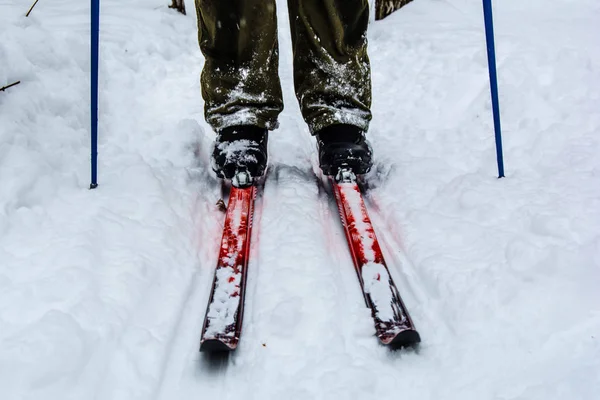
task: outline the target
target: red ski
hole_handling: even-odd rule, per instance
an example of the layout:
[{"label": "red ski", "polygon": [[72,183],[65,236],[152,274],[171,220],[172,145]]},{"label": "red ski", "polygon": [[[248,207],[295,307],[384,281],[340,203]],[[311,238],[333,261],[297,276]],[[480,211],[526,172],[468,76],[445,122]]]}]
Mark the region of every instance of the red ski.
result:
[{"label": "red ski", "polygon": [[239,342],[242,326],[245,292],[250,245],[256,186],[242,187],[232,187],[227,208],[220,250],[209,302],[202,331],[200,350],[210,352],[235,350]]},{"label": "red ski", "polygon": [[351,254],[366,304],[370,308],[375,325],[376,335],[382,344],[395,348],[414,345],[420,342],[420,337],[414,325],[395,285],[390,274],[377,239],[355,176],[351,171],[341,170],[336,177],[331,179],[339,211]]}]

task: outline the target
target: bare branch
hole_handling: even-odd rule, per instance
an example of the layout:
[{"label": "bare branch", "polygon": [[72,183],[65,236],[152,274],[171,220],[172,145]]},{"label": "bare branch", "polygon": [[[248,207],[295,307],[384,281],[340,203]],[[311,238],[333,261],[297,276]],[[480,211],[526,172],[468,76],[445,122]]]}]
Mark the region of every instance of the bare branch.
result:
[{"label": "bare branch", "polygon": [[30,17],[29,16],[35,6],[38,2],[40,0],[35,0],[35,1],[29,10],[26,15],[26,17]]},{"label": "bare branch", "polygon": [[172,0],[172,4],[168,7],[171,8],[172,8],[176,9],[183,14],[186,15],[186,11],[185,7],[184,0]]},{"label": "bare branch", "polygon": [[9,88],[13,86],[17,85],[21,83],[21,81],[16,81],[18,82],[15,82],[6,86],[0,88],[0,91],[4,91]]},{"label": "bare branch", "polygon": [[413,0],[376,0],[376,6],[375,4],[376,12],[376,20],[380,20],[384,18],[403,6],[412,1]]}]

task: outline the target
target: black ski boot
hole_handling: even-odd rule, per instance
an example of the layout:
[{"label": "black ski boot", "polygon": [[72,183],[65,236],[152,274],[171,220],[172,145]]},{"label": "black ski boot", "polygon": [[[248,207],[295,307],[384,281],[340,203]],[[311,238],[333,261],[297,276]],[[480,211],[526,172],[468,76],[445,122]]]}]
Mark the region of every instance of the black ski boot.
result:
[{"label": "black ski boot", "polygon": [[251,185],[255,178],[259,178],[264,174],[268,160],[267,147],[268,133],[267,129],[249,125],[227,127],[218,132],[214,147],[212,158],[212,167],[215,172],[220,178],[233,180],[234,186],[247,186]]},{"label": "black ski boot", "polygon": [[358,176],[366,173],[372,168],[372,150],[361,129],[353,125],[341,124],[337,124],[326,127],[316,133],[318,148],[320,167],[325,175],[335,176],[342,169],[349,170]]}]

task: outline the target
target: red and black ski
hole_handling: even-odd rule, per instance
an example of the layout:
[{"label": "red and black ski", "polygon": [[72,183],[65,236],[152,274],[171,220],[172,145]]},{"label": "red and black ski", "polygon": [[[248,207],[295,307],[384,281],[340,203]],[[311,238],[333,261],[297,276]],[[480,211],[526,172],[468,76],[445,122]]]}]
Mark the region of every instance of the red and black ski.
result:
[{"label": "red and black ski", "polygon": [[[348,171],[341,171],[335,179],[331,179],[335,196],[351,254],[366,304],[370,308],[375,325],[376,334],[382,344],[395,348],[414,345],[420,342],[419,336],[389,272],[354,174]],[[218,261],[202,331],[200,350],[210,352],[235,350],[239,342],[242,326],[245,294],[256,186],[239,187],[233,186],[230,192]]]},{"label": "red and black ski", "polygon": [[376,335],[382,344],[397,348],[414,345],[420,342],[420,337],[413,323],[390,274],[384,258],[359,187],[354,174],[349,171],[341,170],[339,174],[331,180],[345,233],[366,304],[370,308],[376,329]]},{"label": "red and black ski", "polygon": [[232,187],[229,198],[224,225],[220,251],[209,301],[202,331],[200,350],[209,352],[228,351],[235,350],[239,342],[242,326],[245,293],[254,207],[256,192],[256,186],[243,187],[245,188]]}]

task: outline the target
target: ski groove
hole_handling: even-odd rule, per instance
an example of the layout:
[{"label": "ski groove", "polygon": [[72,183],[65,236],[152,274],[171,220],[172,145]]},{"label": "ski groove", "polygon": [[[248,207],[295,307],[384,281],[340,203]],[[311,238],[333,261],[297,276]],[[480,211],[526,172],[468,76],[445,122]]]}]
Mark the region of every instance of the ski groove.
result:
[{"label": "ski groove", "polygon": [[430,322],[435,322],[435,329],[438,330],[442,327],[454,337],[456,333],[444,313],[439,310],[438,303],[430,300],[439,296],[427,292],[423,280],[422,274],[417,268],[409,255],[404,242],[396,228],[402,226],[394,216],[384,216],[376,193],[369,191],[364,197],[372,219],[377,228],[377,232],[384,255],[390,262],[390,271],[403,295],[404,300],[411,304],[410,308],[414,315],[425,314]]}]

